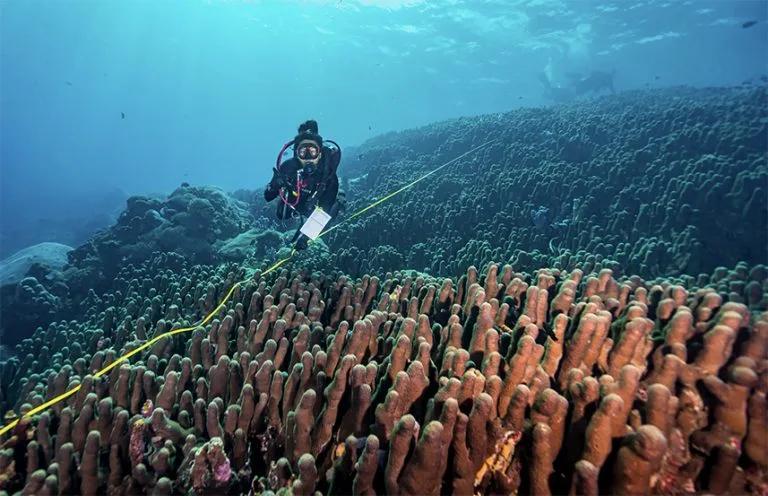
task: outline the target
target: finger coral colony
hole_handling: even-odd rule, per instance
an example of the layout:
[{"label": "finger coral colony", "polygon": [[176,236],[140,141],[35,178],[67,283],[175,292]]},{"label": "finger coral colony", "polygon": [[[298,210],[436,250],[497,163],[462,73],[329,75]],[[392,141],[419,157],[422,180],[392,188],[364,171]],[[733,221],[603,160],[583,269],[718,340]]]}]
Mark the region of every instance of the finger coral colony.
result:
[{"label": "finger coral colony", "polygon": [[[765,264],[765,224],[746,229],[739,219],[765,216],[765,177],[766,104],[766,90],[759,88],[728,97],[715,93],[648,97],[647,116],[632,121],[640,130],[612,135],[611,99],[584,126],[561,130],[556,142],[527,147],[523,128],[483,151],[472,167],[489,166],[489,187],[465,188],[477,174],[459,166],[413,197],[416,204],[385,205],[278,269],[266,273],[261,258],[276,260],[282,234],[261,225],[251,243],[242,242],[254,221],[234,196],[185,185],[164,200],[133,197],[116,225],[70,253],[63,279],[47,279],[33,271],[12,289],[9,319],[32,327],[15,346],[13,358],[0,361],[0,406],[11,429],[0,437],[0,495],[226,495],[329,495],[768,494],[768,268]],[[349,185],[352,211],[395,189],[396,176],[377,164],[395,163],[398,145],[413,159],[426,156],[437,165],[486,140],[503,122],[480,119],[456,123],[468,138],[453,140],[439,127],[371,144],[369,177]],[[566,109],[537,117],[525,110],[502,117],[508,123],[543,120],[551,130],[569,121]],[[745,126],[718,127],[715,114],[724,100],[744,111],[725,113]],[[653,137],[657,129],[686,142],[684,155]],[[614,135],[628,136],[623,158],[608,151],[620,148]],[[551,197],[566,206],[535,209]],[[601,183],[623,183],[601,197]],[[726,236],[727,225],[743,235]],[[671,207],[655,206],[661,196]]]}]

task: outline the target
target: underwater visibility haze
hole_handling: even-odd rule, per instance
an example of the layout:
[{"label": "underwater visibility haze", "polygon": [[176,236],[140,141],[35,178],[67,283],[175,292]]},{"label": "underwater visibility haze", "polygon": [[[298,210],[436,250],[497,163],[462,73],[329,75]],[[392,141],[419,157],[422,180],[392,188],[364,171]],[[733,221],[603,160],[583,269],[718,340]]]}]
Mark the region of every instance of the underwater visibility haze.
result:
[{"label": "underwater visibility haze", "polygon": [[0,496],[20,494],[768,494],[768,1],[360,0],[0,0],[0,415]]},{"label": "underwater visibility haze", "polygon": [[[510,1],[220,1],[216,0],[110,1],[4,1],[2,5],[2,143],[0,196],[3,228],[0,254],[3,258],[51,233],[69,244],[78,243],[118,214],[128,194],[167,193],[182,182],[217,185],[227,190],[260,188],[268,181],[275,155],[303,119],[318,119],[322,132],[349,148],[379,135],[454,118],[553,104],[544,82],[565,86],[596,71],[615,72],[616,91],[675,86],[734,86],[766,72],[765,1],[612,2]],[[30,191],[46,199],[29,202]],[[747,21],[759,21],[748,29],[740,27]]]}]

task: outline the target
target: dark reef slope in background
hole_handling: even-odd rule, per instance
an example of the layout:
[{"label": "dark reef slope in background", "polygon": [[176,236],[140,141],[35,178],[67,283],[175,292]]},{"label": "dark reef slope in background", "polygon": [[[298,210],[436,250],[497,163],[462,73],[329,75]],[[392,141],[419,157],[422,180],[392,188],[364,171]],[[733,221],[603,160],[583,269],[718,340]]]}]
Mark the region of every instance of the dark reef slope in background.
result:
[{"label": "dark reef slope in background", "polygon": [[718,266],[733,266],[737,261],[766,262],[766,207],[768,104],[766,87],[697,89],[685,88],[632,92],[567,106],[516,111],[497,115],[462,119],[377,138],[346,158],[341,172],[349,177],[350,213],[490,138],[498,141],[416,185],[411,190],[367,212],[330,235],[330,265],[354,275],[408,267],[447,277],[460,272],[469,264],[509,260],[518,271],[544,266],[567,268],[599,264],[619,274],[636,274],[647,278],[708,273]]},{"label": "dark reef slope in background", "polygon": [[[764,87],[696,89],[684,88],[632,92],[576,104],[447,121],[409,131],[383,135],[357,148],[346,148],[340,172],[349,203],[344,218],[450,160],[491,139],[495,142],[440,171],[403,193],[350,220],[291,261],[292,267],[324,272],[340,271],[354,277],[403,269],[423,271],[439,277],[455,277],[471,265],[483,266],[490,262],[511,263],[516,271],[532,272],[541,267],[595,271],[609,267],[617,277],[633,274],[647,279],[672,277],[688,282],[721,266],[734,267],[740,260],[750,265],[766,263],[766,199],[768,123],[768,90]],[[264,204],[261,189],[241,190],[230,194],[213,187],[182,186],[165,198],[131,197],[116,224],[69,253],[70,265],[64,272],[46,276],[44,267],[33,267],[32,278],[2,289],[3,327],[15,343],[52,319],[77,318],[82,299],[113,290],[115,276],[124,268],[138,267],[155,252],[172,253],[173,266],[241,261],[254,266],[274,262],[296,226],[274,222],[275,204]],[[48,302],[44,312],[35,312],[41,301]]]},{"label": "dark reef slope in background", "polygon": [[[165,198],[132,197],[116,224],[75,249],[63,248],[69,264],[58,270],[36,263],[0,291],[4,328],[15,344],[12,356],[0,346],[0,413],[9,432],[0,436],[0,494],[302,494],[766,494],[768,483],[768,268],[766,262],[766,88],[642,91],[575,105],[459,120],[383,137],[346,152],[342,172],[351,203],[341,227],[268,274],[257,271],[284,257],[292,228],[273,221],[275,205],[262,202],[262,190],[227,193],[211,186],[182,185]],[[362,207],[490,139],[498,140],[358,218],[348,217]]]}]

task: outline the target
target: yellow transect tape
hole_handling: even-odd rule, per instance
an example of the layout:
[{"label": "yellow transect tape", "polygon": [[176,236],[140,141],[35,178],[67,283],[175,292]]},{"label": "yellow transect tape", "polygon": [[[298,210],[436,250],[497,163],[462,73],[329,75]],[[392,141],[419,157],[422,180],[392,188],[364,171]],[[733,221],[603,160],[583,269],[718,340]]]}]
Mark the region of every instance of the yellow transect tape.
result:
[{"label": "yellow transect tape", "polygon": [[[133,350],[120,357],[107,366],[93,374],[93,377],[101,377],[126,360],[156,343],[164,338],[191,331],[207,324],[222,308],[232,295],[237,287],[249,281],[249,279],[245,279],[234,284],[215,309],[208,314],[203,320],[193,326],[173,330],[160,334]],[[332,227],[319,234],[317,239],[332,231],[341,225],[413,186],[424,179],[447,166],[495,141],[491,140],[468,151],[449,161],[390,194],[363,208]],[[0,429],[0,436],[12,429],[19,423],[22,418],[29,418],[49,408],[74,394],[80,390],[81,385],[77,385],[64,393],[32,409],[21,417],[8,424]],[[293,257],[297,250],[293,248],[289,256],[277,262],[259,275],[264,276],[272,272]]]}]

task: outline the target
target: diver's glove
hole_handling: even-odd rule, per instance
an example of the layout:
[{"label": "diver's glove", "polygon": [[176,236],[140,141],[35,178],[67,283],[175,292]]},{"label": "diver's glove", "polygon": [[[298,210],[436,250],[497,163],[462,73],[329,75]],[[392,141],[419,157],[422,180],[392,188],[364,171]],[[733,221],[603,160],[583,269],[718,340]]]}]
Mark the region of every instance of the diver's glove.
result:
[{"label": "diver's glove", "polygon": [[276,191],[284,187],[290,188],[291,186],[290,180],[284,175],[280,173],[277,169],[273,167],[273,176],[268,186],[270,190]]},{"label": "diver's glove", "polygon": [[295,247],[296,250],[303,250],[307,248],[309,239],[306,235],[301,235],[297,241]]}]

